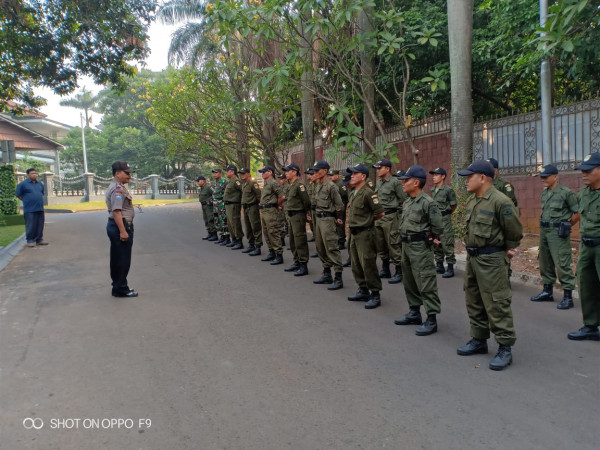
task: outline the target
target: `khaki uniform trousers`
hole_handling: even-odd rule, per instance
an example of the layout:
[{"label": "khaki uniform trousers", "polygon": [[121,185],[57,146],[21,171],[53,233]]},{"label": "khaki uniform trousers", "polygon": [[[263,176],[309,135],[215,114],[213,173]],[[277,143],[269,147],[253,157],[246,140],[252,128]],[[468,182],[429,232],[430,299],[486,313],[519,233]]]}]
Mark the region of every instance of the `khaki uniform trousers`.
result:
[{"label": "khaki uniform trousers", "polygon": [[[340,273],[343,271],[341,254],[339,249],[338,242],[337,225],[334,217],[321,217],[316,219],[314,226],[316,249],[323,266],[326,269],[333,267],[335,273]],[[313,217],[313,222],[315,219],[316,213]]]},{"label": "khaki uniform trousers", "polygon": [[350,247],[350,252],[352,263],[352,273],[356,282],[361,289],[367,289],[373,292],[378,292],[382,290],[382,285],[376,264],[377,252],[375,241],[375,232],[373,228],[355,234],[351,234]]},{"label": "khaki uniform trousers", "polygon": [[435,261],[438,262],[443,263],[445,258],[446,263],[452,264],[456,264],[456,260],[454,250],[455,237],[450,214],[442,217],[443,227],[444,230],[440,237],[441,244],[442,245],[434,248]]},{"label": "khaki uniform trousers", "polygon": [[402,259],[403,283],[408,303],[410,307],[419,307],[424,304],[426,314],[439,314],[441,311],[441,303],[438,294],[437,281],[435,267],[433,259],[433,250],[423,241],[417,241],[415,242],[403,242],[402,249]]},{"label": "khaki uniform trousers", "polygon": [[400,237],[399,224],[399,217],[397,212],[392,214],[387,214],[380,219],[375,221],[375,240],[379,257],[383,260],[390,260],[393,264],[397,266],[401,264],[402,254],[402,242]]},{"label": "khaki uniform trousers", "polygon": [[261,218],[264,237],[268,249],[276,254],[282,254],[283,252],[281,241],[281,219],[280,212],[275,208],[262,208]]},{"label": "khaki uniform trousers", "polygon": [[289,244],[294,258],[294,262],[301,263],[307,263],[309,260],[309,249],[307,241],[306,224],[306,214],[302,211],[301,213],[297,213],[292,216],[288,216],[289,232]]},{"label": "khaki uniform trousers", "polygon": [[583,321],[584,325],[589,326],[596,326],[600,325],[600,246],[590,247],[580,243],[579,250],[579,257],[577,265],[577,270],[579,293],[582,307]]},{"label": "khaki uniform trousers", "polygon": [[563,289],[574,290],[575,286],[575,276],[571,268],[572,260],[572,252],[570,242],[570,238],[562,238],[558,236],[558,228],[554,227],[540,227],[540,236],[539,257],[540,271],[542,278],[544,284],[554,284],[557,278],[556,273],[558,270],[558,278]]},{"label": "khaki uniform trousers", "polygon": [[246,232],[246,236],[248,241],[249,246],[260,247],[262,246],[262,228],[261,223],[260,212],[257,204],[244,209],[244,219]]},{"label": "khaki uniform trousers", "polygon": [[227,226],[232,240],[237,241],[241,241],[243,237],[243,232],[241,220],[241,204],[229,204],[225,205],[227,220]]}]

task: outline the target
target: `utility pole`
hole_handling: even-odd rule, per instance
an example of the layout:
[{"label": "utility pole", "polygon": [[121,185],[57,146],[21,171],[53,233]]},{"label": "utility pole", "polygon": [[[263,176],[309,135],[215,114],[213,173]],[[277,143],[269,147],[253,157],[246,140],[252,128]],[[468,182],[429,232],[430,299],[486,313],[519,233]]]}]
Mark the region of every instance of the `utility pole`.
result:
[{"label": "utility pole", "polygon": [[[546,57],[541,64],[540,80],[541,98],[541,111],[542,133],[542,163],[545,165],[552,163],[552,130],[551,113],[552,103],[551,66],[549,61]],[[540,26],[545,28],[548,12],[548,0],[540,0]],[[547,33],[541,33],[542,38]]]},{"label": "utility pole", "polygon": [[83,157],[84,169],[84,173],[88,173],[87,159],[86,148],[85,133],[84,122],[83,113],[80,113],[81,124],[82,136]]}]

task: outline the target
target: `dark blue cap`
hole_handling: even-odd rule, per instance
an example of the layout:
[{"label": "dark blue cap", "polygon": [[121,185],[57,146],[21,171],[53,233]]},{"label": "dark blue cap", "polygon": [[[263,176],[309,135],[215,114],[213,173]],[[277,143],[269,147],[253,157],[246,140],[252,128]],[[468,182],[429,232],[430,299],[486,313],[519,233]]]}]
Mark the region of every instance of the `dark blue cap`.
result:
[{"label": "dark blue cap", "polygon": [[393,176],[400,178],[400,177],[404,176],[406,172],[402,170],[398,170]]},{"label": "dark blue cap", "polygon": [[282,170],[285,172],[289,171],[294,170],[298,173],[300,173],[300,168],[297,164],[293,163],[291,163],[283,168]]},{"label": "dark blue cap", "polygon": [[240,168],[239,171],[240,174],[250,173],[250,172],[249,168],[243,167],[244,168]]},{"label": "dark blue cap", "polygon": [[416,165],[413,166],[409,167],[405,174],[399,177],[399,179],[404,180],[406,180],[412,178],[417,178],[426,180],[427,178],[427,172],[422,166]]},{"label": "dark blue cap", "polygon": [[582,164],[575,168],[577,170],[581,170],[588,171],[593,169],[596,167],[600,166],[600,153],[596,152],[590,154],[585,157],[582,163]]},{"label": "dark blue cap", "polygon": [[268,171],[274,172],[272,173],[275,174],[275,170],[273,166],[269,165],[266,166],[261,169],[257,171],[260,173],[264,173]]},{"label": "dark blue cap", "polygon": [[494,169],[498,169],[499,167],[498,162],[497,160],[493,158],[490,158],[486,160],[492,165]]},{"label": "dark blue cap", "polygon": [[197,177],[196,180],[197,181],[205,180],[207,179],[203,176],[201,175]]},{"label": "dark blue cap", "polygon": [[328,175],[330,176],[335,175],[339,175],[340,173],[340,171],[336,169],[331,169],[328,171]]},{"label": "dark blue cap", "polygon": [[468,168],[457,171],[458,175],[463,176],[467,176],[476,173],[483,174],[489,177],[493,178],[495,174],[495,171],[493,166],[490,162],[481,160],[477,160],[472,163]]},{"label": "dark blue cap", "polygon": [[215,168],[210,171],[213,173],[223,172],[222,171],[222,169],[220,168]]},{"label": "dark blue cap", "polygon": [[543,178],[547,177],[551,175],[555,175],[559,173],[558,169],[553,165],[549,164],[543,167],[545,168],[539,174],[539,176]]},{"label": "dark blue cap", "polygon": [[286,177],[285,173],[280,174],[276,175],[277,178],[280,179],[286,179]]},{"label": "dark blue cap", "polygon": [[446,170],[442,168],[436,168],[435,170],[431,171],[429,171],[430,174],[434,174],[447,175]]},{"label": "dark blue cap", "polygon": [[347,171],[351,172],[352,173],[360,173],[364,174],[368,176],[369,174],[369,168],[364,164],[360,163],[348,168]]},{"label": "dark blue cap", "polygon": [[131,173],[133,170],[128,164],[126,161],[117,161],[112,164],[112,168],[113,172],[122,171],[126,172],[127,173]]},{"label": "dark blue cap", "polygon": [[229,164],[229,165],[225,167],[225,171],[234,170],[232,171],[237,172],[237,167],[235,165]]},{"label": "dark blue cap", "polygon": [[382,159],[378,161],[371,167],[375,168],[379,168],[383,166],[390,167],[391,169],[392,165],[392,164],[390,160],[386,159]]},{"label": "dark blue cap", "polygon": [[351,173],[347,172],[344,176],[341,183],[342,186],[346,186],[348,185],[351,178]]},{"label": "dark blue cap", "polygon": [[313,169],[312,167],[307,169],[306,169],[304,173],[307,174],[311,174],[311,175],[315,173],[314,167]]},{"label": "dark blue cap", "polygon": [[317,170],[322,169],[330,170],[330,166],[326,161],[322,160],[318,160],[318,162],[317,160],[313,166],[313,169]]}]

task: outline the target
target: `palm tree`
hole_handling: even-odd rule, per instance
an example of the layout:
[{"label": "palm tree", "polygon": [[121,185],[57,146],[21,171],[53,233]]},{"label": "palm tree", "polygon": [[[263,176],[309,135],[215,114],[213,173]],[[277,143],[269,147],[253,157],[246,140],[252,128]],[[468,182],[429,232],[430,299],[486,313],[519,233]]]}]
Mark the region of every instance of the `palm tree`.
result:
[{"label": "palm tree", "polygon": [[102,96],[101,94],[95,95],[90,91],[83,87],[80,93],[69,99],[61,100],[60,103],[61,106],[65,106],[72,107],[84,110],[85,120],[85,127],[89,128],[90,120],[89,111],[97,111],[95,108],[97,104]]}]

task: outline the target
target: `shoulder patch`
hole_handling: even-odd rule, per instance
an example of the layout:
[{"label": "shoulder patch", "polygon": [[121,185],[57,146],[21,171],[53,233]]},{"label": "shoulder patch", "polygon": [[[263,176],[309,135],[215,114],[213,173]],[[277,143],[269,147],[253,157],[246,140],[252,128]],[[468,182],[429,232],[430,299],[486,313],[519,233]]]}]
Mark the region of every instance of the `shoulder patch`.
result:
[{"label": "shoulder patch", "polygon": [[505,188],[507,192],[511,192],[512,191],[512,187],[511,184],[507,184],[506,183]]},{"label": "shoulder patch", "polygon": [[299,187],[300,191],[304,192],[305,190],[305,186],[302,184],[300,184]]},{"label": "shoulder patch", "polygon": [[512,205],[510,204],[506,204],[504,205],[503,206],[503,216],[506,217],[511,217],[513,213],[512,210]]},{"label": "shoulder patch", "polygon": [[120,200],[122,198],[121,195],[117,195],[116,198],[118,200]]},{"label": "shoulder patch", "polygon": [[238,180],[236,180],[235,183],[236,185],[240,185],[240,181]]}]

